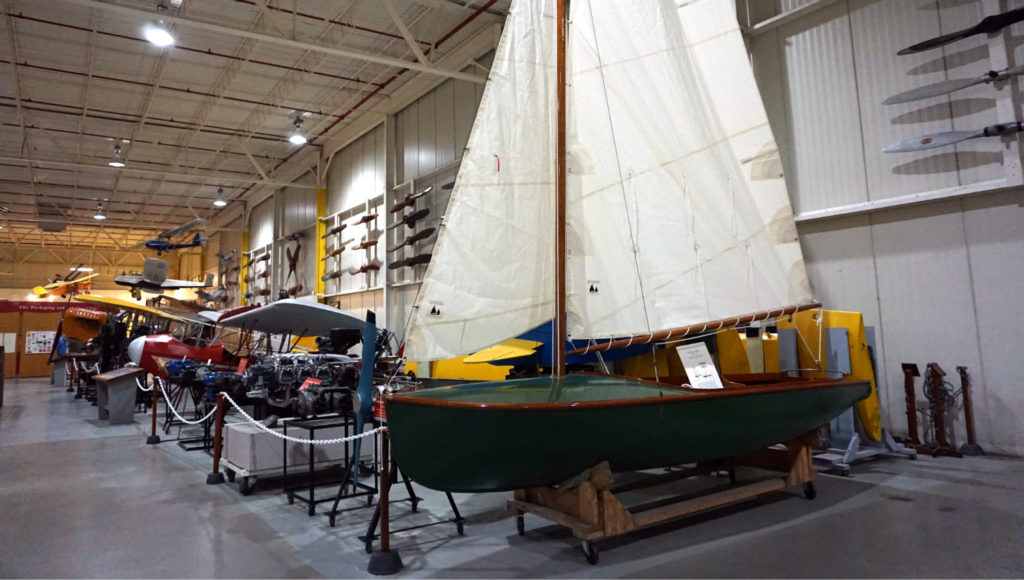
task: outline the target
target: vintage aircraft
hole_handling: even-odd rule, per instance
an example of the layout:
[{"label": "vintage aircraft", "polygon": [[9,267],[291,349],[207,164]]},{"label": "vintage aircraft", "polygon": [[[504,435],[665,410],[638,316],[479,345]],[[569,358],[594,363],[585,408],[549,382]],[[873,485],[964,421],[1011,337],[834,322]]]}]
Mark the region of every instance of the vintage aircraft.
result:
[{"label": "vintage aircraft", "polygon": [[226,287],[222,285],[216,290],[212,292],[207,292],[197,289],[197,296],[203,303],[218,302],[222,301],[226,302],[228,298]]},{"label": "vintage aircraft", "polygon": [[197,232],[191,242],[173,242],[173,238],[185,234],[206,222],[206,220],[200,218],[163,232],[151,239],[136,245],[137,246],[143,246],[151,250],[155,250],[159,255],[165,252],[170,252],[175,250],[201,246],[209,239],[201,232]]},{"label": "vintage aircraft", "polygon": [[33,288],[33,294],[38,298],[43,298],[49,296],[55,296],[63,297],[89,292],[93,279],[100,275],[96,273],[80,278],[76,278],[77,270],[64,277],[57,276],[44,286],[37,286]]},{"label": "vintage aircraft", "polygon": [[168,262],[155,258],[146,258],[144,265],[143,272],[139,274],[122,274],[114,278],[115,283],[132,288],[131,293],[134,298],[141,301],[141,291],[158,294],[166,290],[185,288],[203,288],[212,286],[214,282],[214,274],[208,274],[203,282],[196,282],[171,279],[167,278],[169,267]]}]

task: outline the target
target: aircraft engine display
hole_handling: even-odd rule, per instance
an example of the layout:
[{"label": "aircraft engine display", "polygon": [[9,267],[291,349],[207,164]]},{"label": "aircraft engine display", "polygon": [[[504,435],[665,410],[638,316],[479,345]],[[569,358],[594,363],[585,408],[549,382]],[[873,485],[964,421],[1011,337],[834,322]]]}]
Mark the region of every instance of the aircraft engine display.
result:
[{"label": "aircraft engine display", "polygon": [[240,380],[250,401],[263,399],[271,407],[278,409],[277,414],[282,414],[280,410],[287,410],[290,414],[305,416],[334,412],[345,413],[353,409],[352,398],[357,386],[357,359],[345,355],[331,354],[280,354],[266,357],[256,362],[250,362]]}]

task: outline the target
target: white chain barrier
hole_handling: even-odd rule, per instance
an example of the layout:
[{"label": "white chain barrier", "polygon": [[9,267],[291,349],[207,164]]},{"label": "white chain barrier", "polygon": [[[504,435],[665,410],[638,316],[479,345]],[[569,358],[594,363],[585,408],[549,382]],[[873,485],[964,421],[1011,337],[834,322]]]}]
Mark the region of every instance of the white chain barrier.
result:
[{"label": "white chain barrier", "polygon": [[301,444],[326,445],[342,443],[351,441],[373,435],[386,429],[386,427],[379,427],[362,433],[340,438],[322,440],[310,439],[304,439],[285,435],[282,433],[266,427],[262,422],[258,422],[249,415],[226,393],[222,393],[225,399],[249,422],[268,433],[282,439]]},{"label": "white chain barrier", "polygon": [[154,387],[152,386],[147,387],[143,385],[140,381],[138,376],[136,376],[135,379],[138,388],[143,391],[148,392],[152,391]]},{"label": "white chain barrier", "polygon": [[90,373],[88,372],[97,373],[99,370],[99,362],[95,363],[92,367],[86,367],[84,363],[74,358],[74,362],[77,366],[79,371],[83,373]]},{"label": "white chain barrier", "polygon": [[204,423],[207,420],[216,412],[216,408],[212,409],[207,415],[200,419],[194,421],[186,419],[180,415],[173,404],[170,400],[167,391],[164,387],[164,384],[160,377],[153,377],[159,382],[161,391],[168,407],[180,422],[190,425],[196,425]]}]

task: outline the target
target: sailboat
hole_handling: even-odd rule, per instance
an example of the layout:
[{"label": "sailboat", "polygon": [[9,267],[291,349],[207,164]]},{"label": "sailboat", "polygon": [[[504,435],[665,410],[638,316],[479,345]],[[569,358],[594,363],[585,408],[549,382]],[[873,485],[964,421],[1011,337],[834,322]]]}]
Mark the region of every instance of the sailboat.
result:
[{"label": "sailboat", "polygon": [[[565,342],[584,350],[606,348],[615,338],[637,345],[784,315],[809,307],[812,297],[783,180],[758,181],[740,161],[775,144],[744,53],[737,71],[716,60],[743,50],[736,28],[732,2],[651,0],[513,0],[441,229],[411,316],[405,350],[408,360],[427,361],[465,355],[553,321],[555,353],[552,376],[471,384],[386,395],[386,411],[394,454],[405,475],[427,487],[449,492],[487,492],[556,485],[606,460],[613,471],[637,470],[739,456],[813,431],[871,392],[868,382],[798,379],[703,390],[664,381],[591,374],[564,376]],[[733,77],[727,86],[708,87],[714,75]]]}]

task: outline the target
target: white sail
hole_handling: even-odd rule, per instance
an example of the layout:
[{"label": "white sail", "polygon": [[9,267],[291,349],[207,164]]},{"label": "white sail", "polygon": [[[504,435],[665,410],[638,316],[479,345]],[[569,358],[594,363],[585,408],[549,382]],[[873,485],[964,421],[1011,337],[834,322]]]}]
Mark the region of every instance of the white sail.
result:
[{"label": "white sail", "polygon": [[[787,198],[753,187],[740,162],[747,131],[767,129],[767,120],[747,61],[725,63],[725,57],[688,43],[674,1],[645,2],[573,2],[571,48],[568,65],[570,83],[568,249],[568,329],[571,338],[601,338],[636,335],[800,302],[810,298]],[[700,22],[699,31],[729,22],[733,38],[714,37],[715,50],[743,54],[734,12],[721,9],[732,3],[704,0],[686,5],[687,19]],[[709,94],[708,83],[731,86],[726,102]],[[712,68],[698,61],[697,55],[719,65]]]},{"label": "white sail", "polygon": [[[672,0],[572,0],[568,53],[567,310],[569,335],[573,340],[638,334],[806,301],[811,297],[782,176],[755,174],[743,160],[775,146],[729,2],[698,0],[678,8]],[[514,2],[456,184],[449,210],[413,313],[405,354],[412,360],[434,360],[468,353],[518,335],[551,319],[553,313],[554,51],[553,2]]]},{"label": "white sail", "polygon": [[554,1],[515,1],[510,9],[441,229],[414,308],[406,340],[405,356],[411,360],[435,360],[469,353],[523,333],[551,319],[553,306],[554,172],[555,112]]}]

